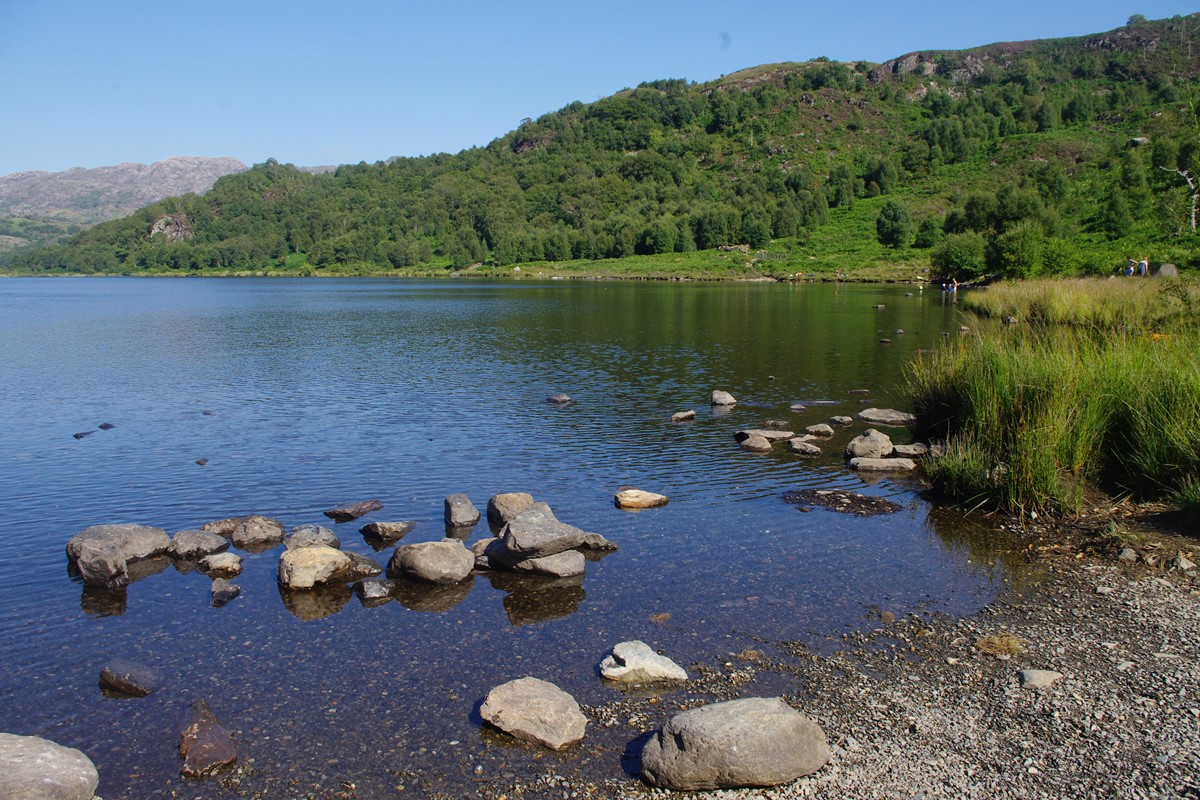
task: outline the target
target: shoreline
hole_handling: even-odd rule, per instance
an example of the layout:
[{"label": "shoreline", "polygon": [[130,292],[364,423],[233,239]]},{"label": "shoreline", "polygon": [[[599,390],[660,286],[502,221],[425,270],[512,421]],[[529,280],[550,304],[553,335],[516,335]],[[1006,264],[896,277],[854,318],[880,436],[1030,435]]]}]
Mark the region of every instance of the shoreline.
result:
[{"label": "shoreline", "polygon": [[[897,619],[885,613],[875,630],[845,634],[827,656],[795,644],[775,643],[786,657],[774,658],[756,650],[730,656],[720,666],[691,665],[701,675],[688,683],[684,704],[670,692],[637,694],[586,711],[595,726],[625,725],[632,741],[623,759],[627,773],[638,765],[633,750],[681,707],[768,693],[753,684],[761,679],[825,729],[833,757],[818,773],[779,787],[689,793],[652,789],[631,773],[623,780],[589,780],[571,765],[502,787],[494,782],[479,793],[486,798],[549,797],[606,797],[630,800],[649,797],[793,800],[810,797],[932,798],[937,797],[1046,799],[1068,797],[1184,798],[1200,796],[1200,661],[1196,656],[1200,632],[1200,570],[1172,567],[1177,553],[1195,551],[1196,539],[1165,531],[1141,530],[1136,563],[1118,556],[1123,547],[1064,521],[1022,529],[1023,552],[1041,578],[1023,589],[1010,588],[976,614],[961,618],[913,614]],[[1022,642],[1021,652],[997,656],[980,651],[977,642],[1008,633]],[[1054,670],[1064,677],[1047,688],[1021,688],[1020,670]]]}]

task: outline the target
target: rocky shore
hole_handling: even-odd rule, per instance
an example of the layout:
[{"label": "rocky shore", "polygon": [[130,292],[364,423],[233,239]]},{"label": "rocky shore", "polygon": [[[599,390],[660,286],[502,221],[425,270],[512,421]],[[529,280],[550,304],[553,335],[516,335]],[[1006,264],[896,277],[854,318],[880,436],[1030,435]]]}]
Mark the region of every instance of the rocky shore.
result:
[{"label": "rocky shore", "polygon": [[[808,797],[903,798],[1060,798],[1067,797],[1200,798],[1200,574],[1189,563],[1197,541],[1189,536],[1145,531],[1125,534],[1135,541],[1113,539],[1111,529],[1044,526],[1024,529],[1025,552],[1039,581],[1004,595],[971,618],[882,614],[876,629],[849,635],[818,654],[796,643],[764,642],[762,648],[729,655],[715,666],[695,665],[686,698],[652,695],[584,709],[598,726],[615,725],[654,730],[681,706],[763,694],[758,685],[785,686],[784,699],[820,724],[828,736],[832,760],[819,772],[780,787],[686,793],[650,788],[636,779],[592,781],[561,763],[556,771],[500,788],[493,783],[483,797],[611,797],[626,800],[649,797],[791,800]],[[626,765],[636,765],[637,742],[626,753]]]}]

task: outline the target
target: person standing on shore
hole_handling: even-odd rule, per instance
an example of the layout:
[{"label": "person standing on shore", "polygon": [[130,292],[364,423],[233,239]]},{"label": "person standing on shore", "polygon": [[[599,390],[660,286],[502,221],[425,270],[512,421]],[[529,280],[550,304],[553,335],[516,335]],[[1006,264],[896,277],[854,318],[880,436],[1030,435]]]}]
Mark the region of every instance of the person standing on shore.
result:
[{"label": "person standing on shore", "polygon": [[1145,256],[1138,263],[1138,268],[1139,276],[1143,277],[1147,276],[1148,272],[1148,260]]}]

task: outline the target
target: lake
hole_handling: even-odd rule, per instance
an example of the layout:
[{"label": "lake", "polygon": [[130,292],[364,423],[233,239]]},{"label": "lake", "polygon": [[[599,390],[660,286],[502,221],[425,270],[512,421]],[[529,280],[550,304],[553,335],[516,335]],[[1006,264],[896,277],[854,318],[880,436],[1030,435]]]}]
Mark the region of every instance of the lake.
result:
[{"label": "lake", "polygon": [[[827,651],[844,632],[877,626],[880,614],[972,613],[1013,576],[1005,543],[981,520],[934,508],[918,496],[919,478],[866,479],[848,471],[840,452],[864,424],[838,431],[818,459],[742,452],[731,434],[781,418],[793,429],[862,410],[863,388],[872,406],[900,407],[903,364],[959,332],[960,312],[938,290],[870,285],[226,279],[9,279],[0,281],[0,424],[4,432],[0,492],[7,502],[0,533],[0,731],[44,736],[86,752],[100,768],[102,797],[346,796],[345,780],[363,797],[462,795],[554,765],[565,773],[622,778],[621,749],[638,731],[590,727],[584,746],[550,755],[481,729],[475,709],[489,688],[526,674],[550,680],[590,706],[621,697],[597,678],[596,663],[619,641],[640,638],[681,664],[719,666],[734,652],[791,641]],[[131,521],[176,531],[234,515],[266,514],[292,526],[313,522],[334,528],[346,549],[387,562],[357,531],[369,520],[416,520],[402,544],[441,539],[444,496],[464,491],[482,511],[491,494],[524,490],[549,503],[561,520],[613,539],[620,549],[593,563],[577,586],[482,574],[455,590],[413,591],[371,608],[344,591],[298,598],[281,594],[275,579],[279,548],[246,556],[241,596],[223,608],[211,608],[208,577],[160,564],[115,599],[86,591],[67,575],[64,543],[87,525]],[[204,696],[238,739],[242,783],[180,779],[174,728],[187,703]],[[781,494],[803,488],[839,488],[885,497],[904,506],[896,514],[864,518],[786,504]],[[114,655],[142,661],[166,675],[164,689],[142,700],[106,696],[96,685],[100,667]],[[668,507],[634,513],[615,508],[612,494],[625,484],[668,495]],[[321,511],[373,497],[385,508],[356,522],[334,525]],[[708,406],[712,389],[730,390],[740,403],[725,413]],[[782,675],[745,695],[795,691]],[[671,424],[673,411],[697,410],[695,422]],[[562,407],[544,401],[559,391],[574,399]],[[490,535],[484,520],[466,542]]]}]

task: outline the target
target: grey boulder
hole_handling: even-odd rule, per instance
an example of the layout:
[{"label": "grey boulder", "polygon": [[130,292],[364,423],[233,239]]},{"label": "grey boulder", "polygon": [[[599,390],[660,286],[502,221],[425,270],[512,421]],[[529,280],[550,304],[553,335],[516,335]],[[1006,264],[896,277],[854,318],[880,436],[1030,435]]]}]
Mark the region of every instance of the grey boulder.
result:
[{"label": "grey boulder", "polygon": [[99,782],[99,774],[91,760],[82,752],[36,736],[23,736],[0,732],[0,798],[15,800],[92,800]]},{"label": "grey boulder", "polygon": [[111,590],[120,589],[129,583],[128,563],[148,559],[167,553],[172,542],[164,529],[136,524],[107,524],[88,527],[73,537],[66,545],[66,552],[71,568],[80,575],[86,585]]},{"label": "grey boulder", "polygon": [[467,578],[475,566],[475,557],[459,539],[444,539],[436,542],[425,542],[397,547],[387,566],[387,575],[391,578],[402,577],[434,584],[456,584]]},{"label": "grey boulder", "polygon": [[857,418],[861,421],[866,423],[898,427],[905,427],[915,424],[917,418],[913,414],[892,409],[868,408],[858,413]]},{"label": "grey boulder", "polygon": [[229,543],[225,538],[214,533],[201,530],[183,530],[177,532],[171,541],[168,552],[173,558],[192,561],[201,559],[205,556],[224,551],[229,547]]},{"label": "grey boulder", "polygon": [[845,451],[847,457],[854,458],[866,458],[877,459],[889,457],[895,448],[889,436],[874,429],[868,429],[862,434],[851,440]]},{"label": "grey boulder", "polygon": [[600,662],[600,671],[603,678],[616,682],[634,684],[652,683],[667,681],[686,681],[688,676],[685,670],[669,658],[657,653],[644,642],[635,640],[620,643]]},{"label": "grey boulder", "polygon": [[829,761],[830,755],[825,735],[818,725],[777,698],[749,698],[712,704],[684,712],[672,718],[646,745],[642,754],[642,776],[653,786],[684,791],[781,785],[816,771]]},{"label": "grey boulder", "polygon": [[360,528],[360,532],[365,538],[388,542],[395,542],[413,530],[417,526],[415,521],[401,521],[391,522],[381,521],[367,524]]},{"label": "grey boulder", "polygon": [[524,677],[495,687],[487,694],[480,709],[480,715],[488,723],[520,740],[534,742],[560,751],[584,738],[587,721],[573,697],[553,684],[533,677]]},{"label": "grey boulder", "polygon": [[311,589],[319,585],[345,579],[351,566],[351,559],[346,553],[331,547],[319,545],[285,550],[281,553],[278,566],[278,581],[285,589]]},{"label": "grey boulder", "polygon": [[466,494],[456,493],[446,497],[444,501],[444,519],[446,524],[452,527],[467,527],[475,525],[479,521],[481,514]]},{"label": "grey boulder", "polygon": [[497,494],[490,498],[487,507],[487,517],[490,523],[497,526],[502,526],[519,514],[533,506],[535,501],[531,494],[519,492]]},{"label": "grey boulder", "polygon": [[319,545],[339,549],[341,545],[339,537],[329,528],[313,524],[309,524],[294,527],[284,540],[284,546],[288,550]]},{"label": "grey boulder", "polygon": [[285,529],[279,521],[265,516],[253,515],[242,519],[238,525],[232,530],[230,536],[233,546],[245,550],[263,550],[278,544],[285,539]]},{"label": "grey boulder", "polygon": [[533,507],[517,515],[501,530],[500,537],[507,552],[517,559],[538,558],[583,547],[590,547],[589,538],[596,536],[571,525],[558,521],[549,507],[544,503],[536,503]]},{"label": "grey boulder", "polygon": [[233,577],[241,573],[243,569],[241,557],[233,553],[223,552],[207,556],[201,560],[201,568],[212,577]]}]

